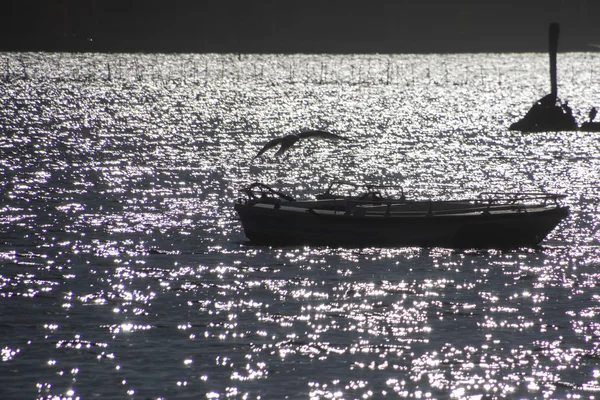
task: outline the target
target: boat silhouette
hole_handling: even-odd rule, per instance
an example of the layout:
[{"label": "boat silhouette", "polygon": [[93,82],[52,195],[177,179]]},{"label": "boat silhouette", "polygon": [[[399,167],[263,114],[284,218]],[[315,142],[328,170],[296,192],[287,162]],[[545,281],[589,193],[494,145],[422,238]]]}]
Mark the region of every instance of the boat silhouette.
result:
[{"label": "boat silhouette", "polygon": [[550,66],[551,92],[534,103],[531,108],[522,119],[510,125],[510,130],[516,130],[524,132],[561,131],[577,130],[578,126],[568,102],[563,102],[558,98],[557,81],[557,56],[558,42],[560,27],[558,23],[551,23],[549,27],[549,46]]}]

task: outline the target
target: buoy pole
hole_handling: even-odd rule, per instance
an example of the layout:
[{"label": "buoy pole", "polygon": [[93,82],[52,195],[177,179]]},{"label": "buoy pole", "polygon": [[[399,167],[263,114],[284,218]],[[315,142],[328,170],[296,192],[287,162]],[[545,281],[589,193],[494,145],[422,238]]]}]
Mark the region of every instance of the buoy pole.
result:
[{"label": "buoy pole", "polygon": [[549,45],[550,67],[551,89],[551,93],[556,100],[557,97],[557,53],[559,33],[560,28],[558,23],[551,23],[549,27]]}]

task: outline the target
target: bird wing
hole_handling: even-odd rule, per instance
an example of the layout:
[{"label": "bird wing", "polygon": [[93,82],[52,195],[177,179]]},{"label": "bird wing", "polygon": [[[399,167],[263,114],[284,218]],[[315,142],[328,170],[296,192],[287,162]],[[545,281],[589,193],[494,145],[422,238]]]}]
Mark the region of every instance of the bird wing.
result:
[{"label": "bird wing", "polygon": [[266,152],[268,150],[276,146],[282,142],[283,138],[275,138],[266,143],[264,146],[258,153],[254,158],[256,158],[260,156]]},{"label": "bird wing", "polygon": [[317,130],[311,130],[309,131],[305,131],[298,134],[298,137],[303,139],[306,138],[312,138],[314,137],[319,138],[339,140],[351,140],[347,138],[336,134],[325,131]]},{"label": "bird wing", "polygon": [[299,140],[299,136],[295,134],[290,134],[281,138],[281,146],[279,150],[275,153],[275,156],[278,157],[280,156]]}]

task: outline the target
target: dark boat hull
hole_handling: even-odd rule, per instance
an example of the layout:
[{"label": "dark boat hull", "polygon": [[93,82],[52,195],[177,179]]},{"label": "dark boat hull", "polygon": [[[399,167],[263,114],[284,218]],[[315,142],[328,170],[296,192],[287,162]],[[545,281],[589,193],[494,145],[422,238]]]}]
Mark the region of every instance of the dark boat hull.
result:
[{"label": "dark boat hull", "polygon": [[581,125],[580,129],[581,131],[592,132],[600,132],[600,122],[585,122]]},{"label": "dark boat hull", "polygon": [[306,210],[302,212],[276,207],[257,207],[250,204],[236,204],[235,208],[238,213],[247,237],[252,243],[273,245],[302,244],[368,246],[372,245],[385,246],[404,246],[466,248],[500,248],[533,247],[539,244],[568,214],[568,207],[555,207],[526,212],[431,215],[383,216],[359,216],[340,213],[322,213]]}]

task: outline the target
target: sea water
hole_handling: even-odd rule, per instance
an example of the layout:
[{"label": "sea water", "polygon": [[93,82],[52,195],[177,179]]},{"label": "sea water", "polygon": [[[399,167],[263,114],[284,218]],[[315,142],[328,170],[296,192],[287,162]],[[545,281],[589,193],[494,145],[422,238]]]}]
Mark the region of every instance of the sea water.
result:
[{"label": "sea water", "polygon": [[[599,240],[600,134],[580,132],[519,133],[507,128],[550,90],[547,54],[373,55],[193,55],[0,53],[0,399],[130,398],[135,399],[207,399],[554,398],[600,398],[600,244]],[[244,185],[263,182],[296,197],[311,197],[335,180],[391,185],[390,192],[417,199],[470,199],[485,191],[517,191],[563,193],[572,213],[536,249],[506,250],[418,248],[269,247],[249,245],[232,207]],[[600,106],[600,53],[561,53],[558,60],[559,98],[568,101],[579,124],[587,120],[590,108]],[[252,157],[272,138],[306,129],[326,129],[352,141],[306,140],[294,146],[281,159],[273,156],[275,149],[256,159]]]}]

